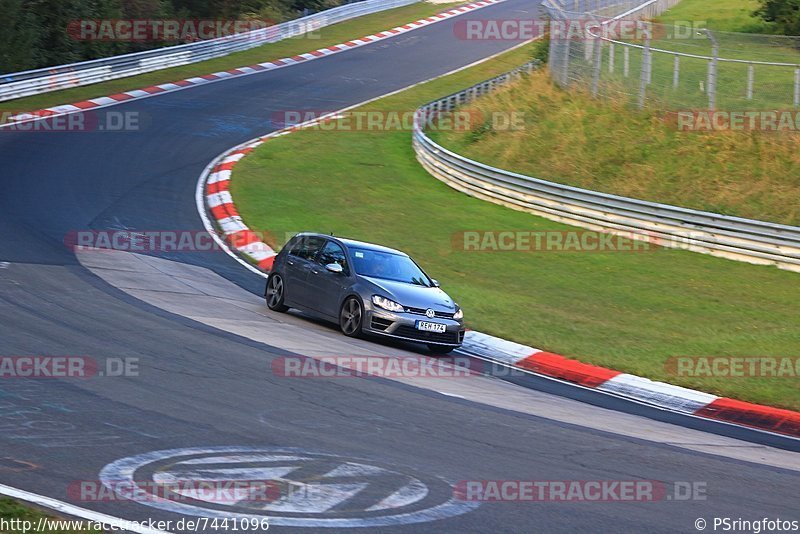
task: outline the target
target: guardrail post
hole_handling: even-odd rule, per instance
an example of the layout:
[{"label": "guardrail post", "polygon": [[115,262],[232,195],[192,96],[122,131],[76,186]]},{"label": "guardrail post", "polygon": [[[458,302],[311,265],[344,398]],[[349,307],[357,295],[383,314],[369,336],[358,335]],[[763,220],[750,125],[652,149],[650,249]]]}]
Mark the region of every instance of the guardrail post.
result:
[{"label": "guardrail post", "polygon": [[644,30],[644,43],[643,54],[640,78],[640,85],[638,99],[638,105],[639,109],[643,108],[645,104],[646,94],[646,87],[648,83],[649,73],[649,65],[651,57],[651,52],[650,48],[651,42],[649,29]]},{"label": "guardrail post", "polygon": [[746,100],[752,100],[753,95],[754,73],[754,67],[753,63],[748,65],[747,77]]}]

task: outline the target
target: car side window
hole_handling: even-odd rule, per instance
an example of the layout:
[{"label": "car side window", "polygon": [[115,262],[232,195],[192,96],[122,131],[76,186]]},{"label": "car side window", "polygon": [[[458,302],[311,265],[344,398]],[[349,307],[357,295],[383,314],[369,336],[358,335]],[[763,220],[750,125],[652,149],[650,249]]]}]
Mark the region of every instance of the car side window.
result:
[{"label": "car side window", "polygon": [[295,242],[290,250],[290,254],[299,258],[309,260],[313,260],[325,242],[323,238],[312,236],[302,236]]},{"label": "car side window", "polygon": [[342,267],[345,274],[349,274],[349,269],[344,250],[340,245],[332,241],[328,241],[319,256],[317,261],[324,266],[333,263],[340,265]]}]

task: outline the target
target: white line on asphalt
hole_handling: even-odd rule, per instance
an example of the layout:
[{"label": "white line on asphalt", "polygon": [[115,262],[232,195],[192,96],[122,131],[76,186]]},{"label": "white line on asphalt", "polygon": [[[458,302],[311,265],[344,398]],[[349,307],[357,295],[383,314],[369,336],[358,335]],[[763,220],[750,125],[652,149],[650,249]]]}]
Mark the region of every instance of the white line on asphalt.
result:
[{"label": "white line on asphalt", "polygon": [[121,530],[144,534],[172,534],[167,531],[152,528],[130,521],[82,508],[48,497],[0,484],[0,495],[3,495],[28,502],[47,508],[52,509],[67,515],[90,521],[104,524]]}]

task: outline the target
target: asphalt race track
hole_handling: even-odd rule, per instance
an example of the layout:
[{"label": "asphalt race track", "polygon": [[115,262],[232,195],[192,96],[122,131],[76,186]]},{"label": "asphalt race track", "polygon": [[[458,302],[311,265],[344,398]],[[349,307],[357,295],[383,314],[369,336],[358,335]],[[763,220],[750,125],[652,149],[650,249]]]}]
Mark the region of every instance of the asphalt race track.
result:
[{"label": "asphalt race track", "polygon": [[[146,118],[143,132],[0,132],[3,189],[0,202],[0,276],[0,355],[67,355],[138,360],[138,376],[73,379],[8,379],[0,383],[0,483],[127,519],[178,519],[200,515],[219,517],[271,517],[273,530],[368,527],[389,531],[483,532],[578,531],[643,532],[695,531],[696,518],[797,519],[800,460],[791,443],[712,423],[682,420],[639,408],[617,411],[621,403],[597,398],[565,399],[567,388],[544,381],[527,383],[541,392],[489,377],[439,383],[359,378],[305,380],[284,378],[273,372],[275,359],[298,354],[410,354],[407,347],[344,339],[334,328],[303,317],[270,313],[259,301],[264,281],[222,252],[170,254],[142,258],[111,253],[80,258],[64,244],[65,236],[80,230],[204,230],[194,202],[197,178],[211,159],[232,146],[275,129],[275,114],[287,110],[336,110],[452,70],[518,44],[510,41],[462,41],[453,37],[455,18],[351,51],[270,72],[228,80],[109,108],[121,112],[135,111]],[[151,499],[76,499],[75,488],[82,481],[164,480],[283,476],[287,472],[296,482],[325,480],[322,494],[276,505],[255,501],[210,504],[198,498],[178,506]],[[453,497],[452,483],[489,480],[611,481],[654,480],[668,489],[656,502],[476,502]],[[509,0],[467,15],[472,18],[536,17],[537,2]],[[672,487],[704,487],[705,498],[677,499]]]}]

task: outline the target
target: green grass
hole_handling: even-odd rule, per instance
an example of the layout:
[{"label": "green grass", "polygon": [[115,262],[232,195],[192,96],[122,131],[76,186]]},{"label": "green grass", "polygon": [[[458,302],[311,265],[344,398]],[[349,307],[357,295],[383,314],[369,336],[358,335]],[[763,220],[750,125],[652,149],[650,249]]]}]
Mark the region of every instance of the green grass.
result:
[{"label": "green grass", "polygon": [[[0,497],[0,519],[7,520],[18,519],[22,521],[30,521],[31,527],[27,532],[33,532],[42,517],[51,521],[68,521],[43,512],[37,509],[8,498]],[[49,529],[42,531],[52,534],[73,534],[79,532],[103,532],[99,529],[88,528],[94,525],[84,525],[84,529],[64,529],[54,528],[54,523],[47,523]],[[24,527],[18,524],[17,528],[13,528],[4,530],[0,529],[0,534],[21,534],[25,533]],[[59,526],[68,526],[65,522]]]},{"label": "green grass", "polygon": [[524,112],[526,120],[525,129],[512,132],[486,132],[481,135],[476,131],[443,132],[432,136],[450,149],[491,165],[558,182],[610,193],[715,212],[794,225],[800,224],[800,135],[756,132],[686,132],[677,130],[675,119],[653,109],[635,111],[623,101],[595,99],[576,90],[564,91],[553,85],[546,72],[540,71],[514,85],[482,98],[472,106],[485,115],[495,109]]},{"label": "green grass", "polygon": [[[800,410],[800,389],[796,378],[703,379],[674,377],[664,367],[672,356],[799,356],[800,283],[797,274],[676,250],[639,253],[511,252],[466,252],[453,245],[453,235],[464,230],[563,230],[569,227],[462,195],[429,176],[415,160],[409,131],[358,132],[309,129],[271,140],[236,166],[231,191],[249,227],[276,235],[304,230],[317,230],[381,243],[410,252],[464,306],[469,327],[600,365],[737,398]],[[514,51],[497,59],[369,104],[365,109],[390,111],[415,109],[418,105],[519,65],[530,55],[530,49]]]},{"label": "green grass", "polygon": [[[664,32],[676,22],[685,27],[690,23],[696,30],[707,28],[713,31],[719,44],[721,58],[800,64],[799,39],[789,39],[780,36],[724,32],[752,32],[771,33],[772,27],[751,14],[758,6],[757,0],[682,0],[679,4],[656,19],[655,37],[651,43],[652,48],[705,56],[712,56],[711,42],[706,35],[691,31],[692,39],[677,39],[663,38]],[[716,105],[717,109],[745,110],[760,109],[791,109],[793,105],[794,65],[789,67],[756,65],[752,99],[747,99],[747,63],[718,62],[718,71]],[[673,85],[673,55],[665,53],[653,53],[652,81],[647,88],[648,102],[658,107],[676,109],[703,109],[709,106],[708,96],[705,91],[708,64],[706,60],[688,57],[680,57],[680,77],[677,87]],[[630,74],[626,77],[623,72],[623,46],[615,46],[614,55],[615,70],[609,73],[609,51],[607,46],[603,49],[602,90],[609,96],[624,94],[638,95],[642,57],[641,49],[630,49]],[[583,65],[585,79],[581,85],[588,86],[591,78],[591,64]]]},{"label": "green grass", "polygon": [[288,39],[207,61],[81,87],[37,95],[0,103],[0,112],[38,110],[61,104],[70,103],[202,75],[291,56],[350,40],[394,27],[450,9],[457,4],[432,4],[425,1],[361,17],[322,28],[311,36],[302,36]]},{"label": "green grass", "polygon": [[657,18],[657,22],[684,21],[705,21],[705,27],[715,30],[729,32],[770,33],[774,30],[770,24],[753,15],[753,13],[760,5],[759,0],[681,0],[677,5]]}]

